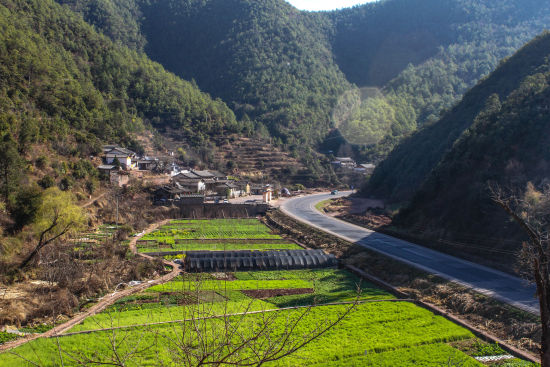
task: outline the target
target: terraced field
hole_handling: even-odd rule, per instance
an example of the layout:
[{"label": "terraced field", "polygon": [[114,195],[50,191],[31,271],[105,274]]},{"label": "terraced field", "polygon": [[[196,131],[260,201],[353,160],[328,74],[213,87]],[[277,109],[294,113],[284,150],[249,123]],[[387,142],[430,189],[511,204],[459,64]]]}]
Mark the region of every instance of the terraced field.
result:
[{"label": "terraced field", "polygon": [[[256,333],[266,319],[272,319],[270,340],[279,338],[287,333],[289,323],[301,319],[290,335],[298,339],[317,327],[326,325],[348,310],[351,302],[359,302],[340,323],[295,353],[265,365],[275,366],[483,366],[479,362],[446,343],[470,339],[474,336],[467,330],[410,302],[403,301],[346,271],[338,269],[306,269],[295,270],[184,274],[172,281],[122,299],[103,312],[87,319],[69,331],[73,334],[54,339],[39,339],[15,349],[13,354],[0,354],[0,366],[24,366],[28,365],[55,366],[61,365],[61,355],[65,366],[78,365],[74,360],[99,359],[108,364],[114,344],[120,355],[131,355],[130,366],[185,365],[176,351],[186,335],[203,340],[215,341],[231,325],[231,341],[236,342]],[[149,235],[146,239],[174,243],[183,238],[221,238],[226,234],[229,239],[280,238],[257,220],[215,220],[211,221],[174,221]],[[222,242],[200,244],[214,248]],[[280,243],[268,243],[276,248]],[[253,247],[259,243],[247,243]],[[241,354],[252,353],[248,349]]]}]

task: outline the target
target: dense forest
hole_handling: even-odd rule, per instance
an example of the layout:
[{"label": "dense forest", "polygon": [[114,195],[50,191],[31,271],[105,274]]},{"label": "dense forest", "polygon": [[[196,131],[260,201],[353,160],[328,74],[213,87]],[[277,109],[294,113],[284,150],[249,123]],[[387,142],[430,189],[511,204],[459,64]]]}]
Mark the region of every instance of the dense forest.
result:
[{"label": "dense forest", "polygon": [[545,55],[546,49],[533,47],[525,47],[522,52],[511,57],[501,64],[495,71],[466,93],[461,102],[444,115],[440,120],[420,130],[413,135],[403,140],[399,146],[379,165],[373,174],[365,191],[369,195],[381,197],[391,202],[408,202],[430,172],[436,167],[446,152],[450,150],[458,137],[473,123],[474,119],[483,109],[488,98],[494,94],[498,94],[500,101],[506,99],[511,92],[515,90],[526,76],[531,74],[539,66],[541,55]]},{"label": "dense forest", "polygon": [[[489,186],[496,184],[504,189],[525,190],[529,183],[536,188],[549,183],[550,166],[550,33],[546,32],[529,43],[504,63],[486,79],[466,94],[460,104],[438,122],[401,146],[397,150],[401,157],[417,157],[418,149],[427,154],[429,146],[440,154],[429,156],[432,166],[409,205],[400,212],[394,222],[398,227],[416,235],[448,242],[448,250],[457,253],[474,253],[481,257],[491,254],[506,263],[515,257],[502,255],[517,250],[517,239],[522,232],[507,217],[503,210],[491,202]],[[423,137],[423,145],[417,146],[419,137]],[[446,152],[441,146],[441,140],[445,140]],[[456,137],[452,143],[450,137]]]},{"label": "dense forest", "polygon": [[223,103],[200,91],[193,83],[187,82],[168,72],[159,64],[151,61],[145,54],[114,43],[108,38],[98,33],[73,12],[49,0],[0,0],[0,168],[1,218],[4,229],[19,229],[36,219],[33,214],[44,190],[53,186],[87,195],[93,192],[98,183],[98,173],[88,158],[101,152],[102,143],[115,143],[127,146],[139,152],[142,148],[134,138],[136,134],[159,127],[169,126],[181,132],[192,146],[205,145],[212,136],[226,132],[240,133],[249,125],[238,123],[232,111]]},{"label": "dense forest", "polygon": [[[300,12],[282,0],[172,0],[168,1],[152,0],[57,0],[84,14],[85,19],[114,39],[135,48],[145,50],[149,56],[185,79],[195,79],[200,88],[225,101],[238,116],[267,126],[275,141],[289,150],[320,149],[319,143],[328,136],[321,149],[337,151],[342,143],[352,144],[358,159],[378,161],[385,157],[400,139],[426,124],[436,121],[442,111],[450,108],[472,86],[496,67],[501,59],[508,56],[550,24],[550,4],[536,0],[443,0],[387,0],[334,12]],[[347,111],[350,96],[359,100]],[[334,127],[340,130],[339,138],[329,134]]]}]

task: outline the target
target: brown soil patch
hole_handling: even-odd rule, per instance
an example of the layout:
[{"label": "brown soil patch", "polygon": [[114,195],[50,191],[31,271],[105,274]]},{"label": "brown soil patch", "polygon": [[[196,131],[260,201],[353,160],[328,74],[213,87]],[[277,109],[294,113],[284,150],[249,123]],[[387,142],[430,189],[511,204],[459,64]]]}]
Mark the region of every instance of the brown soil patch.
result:
[{"label": "brown soil patch", "polygon": [[291,289],[270,289],[248,290],[242,290],[241,292],[248,296],[252,298],[261,299],[265,299],[278,296],[296,295],[303,294],[309,294],[314,293],[314,289],[310,288],[295,288]]}]

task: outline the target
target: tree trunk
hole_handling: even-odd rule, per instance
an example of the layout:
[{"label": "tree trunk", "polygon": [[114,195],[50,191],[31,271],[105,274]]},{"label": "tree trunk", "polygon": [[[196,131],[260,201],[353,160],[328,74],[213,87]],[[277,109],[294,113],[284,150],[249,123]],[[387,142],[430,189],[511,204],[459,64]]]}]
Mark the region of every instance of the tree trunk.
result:
[{"label": "tree trunk", "polygon": [[550,302],[549,295],[550,297],[549,289],[550,285],[545,271],[541,271],[538,259],[534,259],[534,272],[537,289],[537,293],[539,301],[541,326],[542,327],[541,344],[541,349],[540,353],[541,359],[541,367],[550,367]]},{"label": "tree trunk", "polygon": [[39,243],[39,245],[35,247],[35,248],[25,259],[20,265],[19,268],[22,269],[37,255],[40,250],[44,245],[45,244]]}]

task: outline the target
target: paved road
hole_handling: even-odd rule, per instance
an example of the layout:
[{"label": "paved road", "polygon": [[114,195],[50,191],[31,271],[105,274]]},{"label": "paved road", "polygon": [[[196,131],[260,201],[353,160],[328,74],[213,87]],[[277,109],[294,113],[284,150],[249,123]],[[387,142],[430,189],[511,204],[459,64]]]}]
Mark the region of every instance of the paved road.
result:
[{"label": "paved road", "polygon": [[[336,197],[327,193],[294,198],[283,202],[280,207],[285,213],[301,221],[349,241],[384,254],[429,272],[472,288],[482,293],[508,303],[524,310],[537,313],[539,309],[538,302],[535,296],[535,287],[520,278],[448,255],[405,241],[360,227],[320,213],[314,206],[320,201]],[[346,196],[351,192],[343,192],[336,196]]]}]

